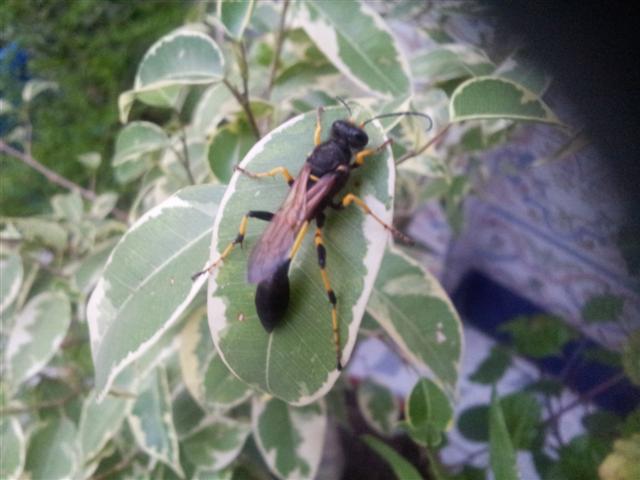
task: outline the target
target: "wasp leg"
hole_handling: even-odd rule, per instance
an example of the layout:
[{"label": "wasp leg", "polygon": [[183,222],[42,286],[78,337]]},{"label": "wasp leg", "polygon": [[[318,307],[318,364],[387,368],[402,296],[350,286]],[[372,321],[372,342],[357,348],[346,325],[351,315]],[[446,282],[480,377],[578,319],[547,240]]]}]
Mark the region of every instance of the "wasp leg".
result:
[{"label": "wasp leg", "polygon": [[346,207],[353,203],[360,207],[365,214],[369,215],[382,225],[385,229],[389,231],[397,238],[408,244],[414,244],[413,240],[398,230],[394,227],[386,223],[371,210],[362,199],[353,194],[350,193],[344,196],[341,203],[342,207]]},{"label": "wasp leg", "polygon": [[326,250],[324,246],[322,229],[324,222],[324,215],[321,214],[316,217],[316,224],[317,226],[314,239],[315,242],[320,270],[324,287],[331,305],[331,313],[333,338],[336,354],[336,364],[338,370],[342,370],[341,355],[342,357],[340,338],[340,333],[337,312],[337,302],[335,294],[331,286],[326,269]]},{"label": "wasp leg", "polygon": [[201,275],[206,273],[210,274],[233,250],[237,244],[242,245],[246,231],[247,224],[249,218],[254,218],[266,221],[271,221],[274,215],[273,213],[265,211],[255,211],[253,210],[246,213],[242,218],[236,238],[230,243],[227,246],[223,251],[219,258],[207,268],[192,275],[192,280],[194,280]]},{"label": "wasp leg", "polygon": [[305,221],[302,226],[295,239],[294,243],[292,247],[289,255],[289,259],[293,259],[302,244],[302,240],[303,241],[308,229],[309,223],[308,221]]},{"label": "wasp leg", "polygon": [[317,146],[321,143],[321,138],[322,126],[321,124],[322,114],[324,110],[321,106],[317,109],[316,116],[316,125],[314,133],[314,145]]},{"label": "wasp leg", "polygon": [[281,167],[276,167],[269,171],[265,172],[256,173],[250,172],[241,167],[236,165],[234,169],[252,178],[258,178],[274,176],[281,174],[290,186],[294,183],[294,177],[290,173],[287,168],[280,166]]},{"label": "wasp leg", "polygon": [[350,167],[355,168],[362,166],[364,163],[364,159],[369,156],[373,155],[384,149],[388,145],[392,143],[392,139],[388,139],[376,148],[371,148],[363,150],[357,153],[354,162],[354,164]]}]

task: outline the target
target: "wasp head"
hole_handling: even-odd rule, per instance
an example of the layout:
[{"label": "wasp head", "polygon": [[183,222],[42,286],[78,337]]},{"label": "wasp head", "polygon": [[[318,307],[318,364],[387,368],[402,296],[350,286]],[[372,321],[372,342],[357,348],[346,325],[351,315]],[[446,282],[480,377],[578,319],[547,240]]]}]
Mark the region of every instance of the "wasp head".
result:
[{"label": "wasp head", "polygon": [[333,123],[331,129],[331,139],[341,143],[345,143],[353,150],[359,151],[363,149],[367,144],[369,140],[367,135],[364,130],[350,122],[345,120],[338,120]]}]

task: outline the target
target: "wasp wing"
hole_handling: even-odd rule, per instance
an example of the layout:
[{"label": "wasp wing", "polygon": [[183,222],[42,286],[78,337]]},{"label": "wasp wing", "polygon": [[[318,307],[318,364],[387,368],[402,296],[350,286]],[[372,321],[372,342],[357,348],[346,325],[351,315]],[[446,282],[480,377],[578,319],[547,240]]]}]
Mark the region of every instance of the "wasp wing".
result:
[{"label": "wasp wing", "polygon": [[253,283],[259,283],[266,279],[271,278],[283,263],[289,261],[292,247],[298,234],[306,221],[311,219],[318,212],[318,207],[329,192],[333,190],[336,181],[332,175],[327,175],[320,178],[311,188],[307,189],[312,165],[306,163],[296,179],[288,195],[283,204],[273,217],[252,251],[248,263],[248,282]]}]

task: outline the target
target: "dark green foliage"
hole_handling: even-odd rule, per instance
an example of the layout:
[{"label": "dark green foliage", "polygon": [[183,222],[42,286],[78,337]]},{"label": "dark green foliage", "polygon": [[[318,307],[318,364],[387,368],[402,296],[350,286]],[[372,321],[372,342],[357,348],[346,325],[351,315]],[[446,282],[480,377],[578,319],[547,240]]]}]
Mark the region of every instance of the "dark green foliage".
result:
[{"label": "dark green foliage", "polygon": [[617,320],[624,307],[624,298],[610,294],[602,294],[591,297],[584,306],[582,310],[582,316],[585,321],[591,323],[614,321]]},{"label": "dark green foliage", "polygon": [[[31,120],[34,128],[33,156],[44,164],[81,185],[86,185],[92,176],[76,160],[77,155],[90,151],[100,151],[105,159],[109,159],[115,135],[119,128],[117,106],[118,95],[130,87],[138,64],[146,50],[157,38],[180,25],[189,5],[187,2],[162,2],[162,8],[158,8],[158,2],[129,2],[86,0],[7,0],[0,11],[0,24],[4,25],[1,40],[5,42],[15,41],[29,53],[29,71],[32,77],[56,81],[61,89],[56,93],[48,93],[37,99]],[[47,197],[59,188],[48,184],[45,178],[15,160],[1,157],[2,215],[24,215],[46,209]],[[108,162],[104,162],[97,175],[98,191],[114,184]]]},{"label": "dark green foliage", "polygon": [[514,346],[520,354],[536,358],[540,358],[549,356],[560,355],[565,344],[569,341],[574,338],[576,334],[567,326],[561,318],[550,315],[535,315],[531,316],[520,316],[510,321],[500,328],[509,333],[513,339]]}]

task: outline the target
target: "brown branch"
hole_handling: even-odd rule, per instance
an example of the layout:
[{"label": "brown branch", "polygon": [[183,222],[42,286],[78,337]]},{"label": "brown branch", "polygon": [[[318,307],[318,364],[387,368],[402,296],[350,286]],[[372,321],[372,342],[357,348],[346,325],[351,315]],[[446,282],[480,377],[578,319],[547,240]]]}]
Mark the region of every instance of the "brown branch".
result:
[{"label": "brown branch", "polygon": [[[91,201],[95,201],[97,197],[94,191],[86,189],[62,176],[45,166],[39,162],[29,154],[16,149],[4,142],[0,140],[0,151],[23,162],[46,177],[51,182],[66,189],[77,192],[85,199]],[[112,212],[117,219],[126,223],[128,217],[126,213],[118,209],[114,208]]]},{"label": "brown branch", "polygon": [[561,408],[550,416],[543,422],[543,426],[546,426],[556,421],[564,414],[583,403],[588,401],[612,387],[621,381],[626,377],[624,372],[620,372],[594,387],[573,401]]},{"label": "brown branch", "polygon": [[270,70],[269,82],[265,94],[266,99],[269,99],[273,88],[277,71],[285,36],[285,24],[286,16],[290,1],[288,0],[284,0],[279,26],[276,39],[276,47]]},{"label": "brown branch", "polygon": [[425,144],[417,149],[407,152],[401,157],[396,161],[396,166],[400,165],[401,163],[422,153],[437,142],[446,134],[453,124],[449,123],[442,129],[430,140]]},{"label": "brown branch", "polygon": [[223,82],[233,95],[240,104],[244,111],[248,119],[252,132],[258,141],[262,137],[259,130],[248,100],[238,89],[225,78]]}]

